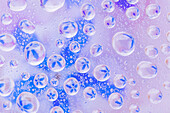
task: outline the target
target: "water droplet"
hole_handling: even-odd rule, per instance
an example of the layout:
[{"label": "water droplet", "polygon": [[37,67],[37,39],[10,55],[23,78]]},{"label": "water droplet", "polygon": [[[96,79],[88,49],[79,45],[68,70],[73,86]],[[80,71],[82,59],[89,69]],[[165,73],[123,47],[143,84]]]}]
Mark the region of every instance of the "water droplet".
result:
[{"label": "water droplet", "polygon": [[76,41],[72,41],[70,45],[69,46],[70,51],[74,53],[75,53],[79,52],[81,48],[80,49],[80,44]]},{"label": "water droplet", "polygon": [[113,82],[115,86],[115,87],[120,88],[124,88],[126,86],[127,82],[126,76],[125,76],[121,74],[117,74],[114,78]]},{"label": "water droplet", "polygon": [[59,26],[59,33],[63,35],[63,36],[67,38],[71,38],[75,36],[77,34],[78,30],[78,26],[76,22],[70,21],[65,21],[67,22],[62,22]]},{"label": "water droplet", "polygon": [[78,80],[72,77],[70,78],[68,78],[64,83],[64,89],[67,94],[72,96],[77,94],[80,89],[80,86],[78,81],[76,81]]},{"label": "water droplet", "polygon": [[101,82],[108,80],[109,79],[111,74],[110,75],[111,71],[110,73],[110,67],[106,66],[108,65],[100,64],[102,65],[98,65],[94,68],[93,73],[94,77],[99,81],[103,81]]},{"label": "water droplet", "polygon": [[124,32],[118,32],[113,36],[112,41],[112,45],[114,49],[118,54],[123,56],[127,56],[131,54],[132,54],[135,49],[135,42],[134,38],[130,35]]},{"label": "water droplet", "polygon": [[145,53],[149,58],[153,58],[152,59],[157,57],[158,55],[158,49],[152,45],[148,46],[145,48]]},{"label": "water droplet", "polygon": [[62,48],[64,45],[64,40],[60,39],[56,40],[56,45],[58,48]]},{"label": "water droplet", "polygon": [[75,67],[77,71],[81,73],[85,73],[89,71],[90,70],[91,62],[89,61],[90,60],[85,57],[80,57],[76,60],[75,65]]},{"label": "water droplet", "polygon": [[161,47],[161,52],[166,55],[170,54],[170,45],[168,44],[162,44]]},{"label": "water droplet", "polygon": [[167,57],[165,60],[166,67],[167,66],[170,70],[170,57]]},{"label": "water droplet", "polygon": [[86,87],[83,92],[83,95],[86,100],[95,100],[97,95],[97,93],[95,89],[91,87]]},{"label": "water droplet", "polygon": [[28,72],[25,72],[21,73],[21,76],[22,80],[26,81],[30,78],[30,74]]},{"label": "water droplet", "polygon": [[53,55],[52,55],[48,58],[47,63],[48,66],[50,70],[55,71],[53,72],[58,72],[62,71],[65,67],[66,62],[64,58],[60,55],[56,54],[55,54]]},{"label": "water droplet", "polygon": [[18,61],[16,60],[11,60],[9,63],[11,68],[17,68],[18,66]]},{"label": "water droplet", "polygon": [[41,42],[34,41],[32,42],[30,42],[25,48],[24,53],[26,61],[31,65],[38,65],[44,61],[45,55],[45,51],[46,51],[43,45],[44,44],[39,43]]},{"label": "water droplet", "polygon": [[92,56],[96,57],[102,54],[103,52],[103,46],[99,44],[94,44],[90,47],[90,51],[91,55],[94,55]]},{"label": "water droplet", "polygon": [[131,113],[136,113],[140,112],[140,110],[139,106],[138,106],[134,104],[132,104],[131,106],[130,104],[129,111]]},{"label": "water droplet", "polygon": [[165,88],[166,89],[170,89],[170,82],[169,81],[165,81],[163,84],[163,85]]},{"label": "water droplet", "polygon": [[137,4],[139,1],[140,0],[125,0],[130,4]]},{"label": "water droplet", "polygon": [[131,93],[131,97],[134,99],[138,99],[140,95],[139,91],[137,90],[132,90]]},{"label": "water droplet", "polygon": [[16,44],[16,40],[14,36],[10,34],[4,33],[5,34],[0,34],[0,50],[4,51],[8,51],[6,52],[11,51],[15,48]]},{"label": "water droplet", "polygon": [[55,78],[52,78],[50,81],[51,85],[55,87],[58,86],[59,82],[59,80]]},{"label": "water droplet", "polygon": [[3,79],[1,76],[0,81],[0,96],[9,96],[13,90],[14,88],[14,82],[11,78],[7,78],[3,77]]},{"label": "water droplet", "polygon": [[156,18],[160,15],[161,11],[160,10],[160,6],[156,4],[151,4],[146,7],[146,12],[147,16],[151,19],[155,19]]},{"label": "water droplet", "polygon": [[115,5],[112,0],[103,0],[101,4],[102,7],[104,11],[108,12],[109,13],[113,12],[115,8]]},{"label": "water droplet", "polygon": [[86,35],[91,36],[95,34],[96,30],[95,26],[92,24],[86,24],[85,26],[84,24],[83,31]]},{"label": "water droplet", "polygon": [[115,18],[112,16],[106,16],[104,19],[104,25],[108,28],[110,29],[114,27],[116,23]]},{"label": "water droplet", "polygon": [[50,113],[64,113],[63,109],[61,107],[57,106],[53,107],[50,111]]},{"label": "water droplet", "polygon": [[123,105],[124,99],[123,101],[123,96],[121,94],[117,93],[112,93],[109,97],[108,101],[111,108],[116,110],[120,109]]},{"label": "water droplet", "polygon": [[83,4],[80,10],[81,14],[82,17],[86,20],[92,20],[95,16],[95,9],[93,5],[91,4]]},{"label": "water droplet", "polygon": [[170,12],[167,14],[167,19],[169,23],[170,21]]},{"label": "water droplet", "polygon": [[30,20],[24,19],[22,20],[21,20],[19,24],[19,28],[24,32],[29,34],[33,34],[35,31],[35,26]]},{"label": "water droplet", "polygon": [[8,7],[13,11],[23,11],[27,6],[27,0],[8,0]]},{"label": "water droplet", "polygon": [[170,31],[168,31],[166,35],[168,43],[169,41],[170,43]]},{"label": "water droplet", "polygon": [[157,66],[154,64],[148,61],[141,61],[137,66],[137,73],[143,78],[148,79],[155,78],[157,74]]},{"label": "water droplet", "polygon": [[38,73],[40,74],[35,75],[33,82],[36,87],[39,88],[44,88],[48,83],[48,79],[47,75],[43,73]]},{"label": "water droplet", "polygon": [[154,89],[150,89],[148,93],[148,99],[149,99],[151,103],[156,104],[160,103],[162,100],[162,96],[163,96],[161,91],[157,89],[153,88]]},{"label": "water droplet", "polygon": [[5,63],[5,59],[1,54],[0,56],[0,67],[2,67]]},{"label": "water droplet", "polygon": [[63,7],[65,2],[65,0],[40,0],[40,4],[42,8],[43,8],[48,12],[54,12]]},{"label": "water droplet", "polygon": [[157,27],[153,25],[151,26],[149,26],[147,30],[147,34],[151,37],[149,38],[156,39],[160,37],[160,29]]},{"label": "water droplet", "polygon": [[12,15],[10,13],[6,13],[2,15],[1,20],[2,24],[7,25],[9,25],[12,21]]},{"label": "water droplet", "polygon": [[131,77],[128,81],[129,85],[131,86],[135,86],[136,85],[136,81],[132,78]]},{"label": "water droplet", "polygon": [[126,16],[127,16],[129,20],[133,20],[133,21],[137,20],[140,16],[140,13],[138,8],[136,7],[129,7],[126,11]]},{"label": "water droplet", "polygon": [[103,111],[98,109],[99,110],[95,110],[91,113],[105,113]]},{"label": "water droplet", "polygon": [[11,101],[7,100],[3,102],[3,109],[6,110],[10,110],[12,108],[12,104]]},{"label": "water droplet", "polygon": [[58,94],[57,90],[53,88],[49,88],[46,93],[46,97],[48,100],[49,101],[53,101],[57,100],[58,96]]}]

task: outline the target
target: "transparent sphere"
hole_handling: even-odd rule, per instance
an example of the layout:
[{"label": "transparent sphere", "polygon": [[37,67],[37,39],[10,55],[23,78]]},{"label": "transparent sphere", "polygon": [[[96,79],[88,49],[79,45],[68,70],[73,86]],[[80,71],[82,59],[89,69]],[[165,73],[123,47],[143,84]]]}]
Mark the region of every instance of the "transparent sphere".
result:
[{"label": "transparent sphere", "polygon": [[170,21],[170,12],[167,14],[167,19],[169,23]]},{"label": "transparent sphere", "polygon": [[138,99],[140,95],[140,92],[137,90],[132,90],[131,93],[130,93],[132,98],[134,99]]},{"label": "transparent sphere", "polygon": [[108,12],[109,13],[113,12],[115,8],[115,5],[113,1],[111,0],[103,0],[101,4],[102,7],[104,11]]},{"label": "transparent sphere", "polygon": [[3,109],[6,110],[10,110],[12,107],[12,102],[8,100],[7,100],[3,102]]},{"label": "transparent sphere", "polygon": [[132,78],[131,77],[128,81],[129,85],[131,86],[135,86],[136,85],[136,81]]},{"label": "transparent sphere", "polygon": [[125,76],[121,74],[117,74],[114,78],[113,82],[115,86],[115,87],[120,88],[124,88],[125,87],[127,83],[127,79],[126,76]]},{"label": "transparent sphere", "polygon": [[92,20],[95,16],[95,9],[93,5],[91,4],[83,4],[80,10],[81,14],[82,17],[86,20]]},{"label": "transparent sphere", "polygon": [[74,113],[84,113],[80,110],[76,110],[74,111],[72,112]]},{"label": "transparent sphere", "polygon": [[163,84],[164,88],[166,89],[170,89],[170,82],[169,81],[165,81]]},{"label": "transparent sphere", "polygon": [[158,55],[158,49],[152,45],[150,45],[146,47],[145,49],[145,53],[149,58],[153,58],[152,59],[157,57]]},{"label": "transparent sphere", "polygon": [[16,103],[19,109],[23,112],[36,113],[38,111],[39,107],[39,102],[37,98],[36,99],[36,95],[35,97],[32,93],[26,92],[22,92],[17,98]]},{"label": "transparent sphere", "polygon": [[83,31],[86,35],[91,36],[95,34],[96,30],[95,26],[92,24],[85,24],[83,28]]},{"label": "transparent sphere", "polygon": [[64,83],[64,89],[67,94],[72,96],[77,94],[80,89],[80,86],[78,81],[76,81],[78,80],[72,77],[70,78],[68,78]]},{"label": "transparent sphere", "polygon": [[0,50],[8,52],[9,51],[11,51],[15,48],[16,44],[16,40],[14,36],[10,34],[4,33],[2,34],[0,34]]},{"label": "transparent sphere", "polygon": [[155,39],[156,39],[160,37],[160,29],[157,27],[153,25],[151,26],[149,26],[147,30],[147,34],[148,34],[150,38]]},{"label": "transparent sphere", "polygon": [[56,41],[56,47],[61,48],[64,46],[64,40],[60,39],[59,39],[57,40]]},{"label": "transparent sphere", "polygon": [[1,77],[0,80],[0,96],[9,96],[13,90],[14,89],[14,85],[15,85],[13,80],[10,78],[5,77]]},{"label": "transparent sphere", "polygon": [[168,31],[166,35],[168,43],[169,41],[170,43],[170,31]]},{"label": "transparent sphere", "polygon": [[26,81],[30,78],[30,74],[28,72],[25,72],[21,73],[21,76],[22,80]]},{"label": "transparent sphere", "polygon": [[101,110],[97,109],[98,110],[93,110],[92,113],[105,113]]},{"label": "transparent sphere", "polygon": [[50,80],[50,84],[55,87],[56,86],[58,86],[59,82],[59,80],[55,78],[53,78]]},{"label": "transparent sphere", "polygon": [[50,70],[52,70],[54,72],[58,72],[62,71],[65,67],[66,62],[64,58],[60,55],[56,54],[54,54],[50,56],[47,61],[47,64]]},{"label": "transparent sphere", "polygon": [[113,36],[112,41],[112,45],[114,49],[116,52],[117,53],[122,56],[127,56],[133,53],[135,49],[135,40],[132,36],[127,33],[123,32],[118,32]]},{"label": "transparent sphere", "polygon": [[33,34],[35,31],[35,26],[30,20],[24,19],[20,21],[19,24],[19,28],[24,32],[29,34]]},{"label": "transparent sphere", "polygon": [[65,21],[67,22],[62,22],[59,26],[59,33],[63,35],[63,36],[67,38],[71,38],[75,36],[77,34],[78,30],[78,26],[76,22],[72,21]]},{"label": "transparent sphere", "polygon": [[58,96],[58,94],[57,90],[53,88],[49,88],[46,93],[46,97],[48,100],[49,101],[53,101],[57,100]]},{"label": "transparent sphere", "polygon": [[40,3],[41,7],[45,9],[45,11],[50,12],[54,12],[63,7],[65,2],[65,0],[40,0]]},{"label": "transparent sphere", "polygon": [[130,4],[137,4],[139,0],[125,0]]},{"label": "transparent sphere", "polygon": [[48,83],[48,78],[46,74],[42,73],[37,73],[39,74],[35,75],[33,82],[36,87],[39,88],[44,88]]},{"label": "transparent sphere", "polygon": [[86,87],[83,92],[83,95],[86,100],[90,100],[91,101],[96,99],[97,93],[95,89],[91,87]]},{"label": "transparent sphere", "polygon": [[96,57],[102,54],[103,52],[103,46],[99,44],[93,44],[90,48],[90,52],[92,56]]},{"label": "transparent sphere", "polygon": [[140,13],[138,8],[136,7],[129,7],[126,11],[126,16],[127,16],[129,20],[133,20],[133,21],[137,20],[140,16]]},{"label": "transparent sphere", "polygon": [[5,59],[1,54],[0,56],[0,67],[2,67],[5,63]]},{"label": "transparent sphere", "polygon": [[45,50],[46,52],[44,45],[43,47],[43,43],[42,45],[41,43],[37,41],[32,41],[34,42],[30,42],[25,48],[24,53],[26,61],[31,65],[38,65],[44,61],[45,55]]},{"label": "transparent sphere", "polygon": [[132,104],[131,106],[130,104],[129,111],[131,113],[139,113],[140,111],[140,110],[139,106],[138,106],[134,104]]},{"label": "transparent sphere", "polygon": [[53,107],[50,111],[50,113],[64,113],[63,109],[61,107],[57,106]]},{"label": "transparent sphere", "polygon": [[99,81],[103,81],[101,82],[105,81],[109,79],[111,74],[110,69],[111,68],[106,65],[102,64],[100,65],[98,65],[94,68],[93,73],[94,77]]},{"label": "transparent sphere", "polygon": [[80,44],[76,41],[72,41],[69,46],[70,51],[74,53],[75,53],[79,52],[81,48],[80,49]]},{"label": "transparent sphere", "polygon": [[16,60],[11,60],[9,63],[11,68],[17,68],[18,66],[18,61]]},{"label": "transparent sphere", "polygon": [[160,10],[160,6],[156,4],[151,4],[146,7],[146,12],[147,16],[151,19],[155,19],[156,18],[160,15],[161,11]]},{"label": "transparent sphere", "polygon": [[81,73],[85,73],[89,71],[90,69],[91,63],[88,58],[84,57],[80,57],[76,60],[75,65],[75,67],[77,71]]},{"label": "transparent sphere", "polygon": [[170,54],[170,45],[168,44],[162,44],[161,47],[161,52],[166,55]]},{"label": "transparent sphere", "polygon": [[108,29],[109,27],[109,29],[114,27],[116,23],[115,18],[112,16],[106,16],[104,19],[104,24]]},{"label": "transparent sphere", "polygon": [[151,103],[156,104],[160,103],[162,100],[162,98],[163,96],[161,91],[157,89],[153,88],[152,90],[151,88],[148,92],[148,99],[149,99]]},{"label": "transparent sphere", "polygon": [[157,70],[158,70],[156,65],[151,62],[147,61],[141,61],[137,66],[137,71],[138,75],[139,75],[143,78],[148,79],[155,78],[157,74]]},{"label": "transparent sphere", "polygon": [[8,8],[9,6],[10,10],[15,11],[23,11],[27,6],[27,0],[8,0]]},{"label": "transparent sphere", "polygon": [[165,63],[168,69],[169,68],[170,70],[170,57],[168,57],[165,59]]},{"label": "transparent sphere", "polygon": [[120,109],[123,105],[124,102],[123,97],[121,94],[117,93],[112,93],[109,97],[108,102],[111,108],[116,110]]},{"label": "transparent sphere", "polygon": [[7,25],[9,25],[12,21],[12,15],[10,13],[6,13],[1,16],[1,20],[2,24]]}]

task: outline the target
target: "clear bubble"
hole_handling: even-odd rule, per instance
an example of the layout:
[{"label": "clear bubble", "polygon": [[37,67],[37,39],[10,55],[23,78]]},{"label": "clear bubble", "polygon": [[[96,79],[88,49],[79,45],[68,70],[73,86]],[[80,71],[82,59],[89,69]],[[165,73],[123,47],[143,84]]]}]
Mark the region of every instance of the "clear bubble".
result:
[{"label": "clear bubble", "polygon": [[74,111],[72,112],[74,113],[84,113],[80,110],[76,110]]},{"label": "clear bubble", "polygon": [[48,100],[49,101],[53,101],[57,100],[58,96],[58,94],[57,90],[53,88],[49,88],[46,93],[46,97]]},{"label": "clear bubble", "polygon": [[118,54],[123,56],[127,56],[133,53],[135,49],[135,40],[132,36],[127,33],[123,32],[118,32],[113,36],[112,41],[112,45],[114,49]]},{"label": "clear bubble", "polygon": [[24,19],[22,20],[21,20],[19,24],[19,28],[24,32],[29,34],[33,34],[35,31],[35,26],[30,20]]},{"label": "clear bubble", "polygon": [[97,109],[98,110],[95,110],[91,113],[105,113],[101,110]]},{"label": "clear bubble", "polygon": [[25,48],[24,53],[26,61],[31,65],[38,65],[44,61],[45,55],[45,50],[46,52],[44,45],[43,47],[43,43],[42,45],[41,43],[37,41],[32,41],[34,42],[30,42]]},{"label": "clear bubble", "polygon": [[85,26],[84,24],[83,31],[86,35],[91,36],[95,34],[96,30],[95,26],[92,24],[86,24]]},{"label": "clear bubble", "polygon": [[170,57],[168,57],[165,59],[165,63],[168,69],[169,68],[170,70]]},{"label": "clear bubble", "polygon": [[153,58],[152,59],[157,57],[158,55],[158,49],[152,45],[150,45],[146,47],[145,49],[145,53],[149,58]]},{"label": "clear bubble", "polygon": [[164,88],[166,89],[170,89],[170,82],[169,81],[165,81],[163,84]]},{"label": "clear bubble", "polygon": [[30,78],[30,74],[28,72],[25,72],[21,73],[21,76],[22,80],[26,81]]},{"label": "clear bubble", "polygon": [[109,13],[113,12],[115,8],[115,5],[113,1],[111,0],[103,0],[101,4],[102,7],[104,11],[108,12]]},{"label": "clear bubble", "polygon": [[168,43],[169,41],[170,43],[170,31],[168,31],[166,35]]},{"label": "clear bubble", "polygon": [[23,11],[27,6],[27,0],[8,0],[8,8],[9,6],[10,10],[15,11]]},{"label": "clear bubble", "polygon": [[159,5],[155,4],[151,4],[146,7],[146,12],[147,16],[151,19],[155,19],[156,18],[161,14],[160,7]]},{"label": "clear bubble", "polygon": [[116,23],[115,18],[112,16],[106,16],[104,19],[104,25],[108,28],[110,29],[114,27]]},{"label": "clear bubble", "polygon": [[140,0],[125,0],[130,4],[137,4],[139,1]]},{"label": "clear bubble", "polygon": [[85,73],[89,71],[90,69],[91,62],[89,61],[90,60],[85,57],[80,57],[76,60],[75,65],[75,67],[77,71],[81,73]]},{"label": "clear bubble", "polygon": [[12,15],[10,13],[6,13],[1,16],[1,20],[2,24],[7,25],[9,25],[12,21]]},{"label": "clear bubble", "polygon": [[2,67],[5,63],[5,59],[1,54],[0,56],[0,67]]},{"label": "clear bubble", "polygon": [[115,86],[115,87],[120,88],[124,88],[125,87],[127,83],[127,79],[126,76],[125,76],[121,74],[117,74],[114,78],[113,82]]},{"label": "clear bubble", "polygon": [[94,77],[99,81],[103,81],[101,82],[105,81],[109,79],[111,74],[110,69],[111,68],[106,65],[102,64],[100,65],[98,65],[94,68],[93,73]]},{"label": "clear bubble", "polygon": [[90,52],[92,56],[96,57],[102,54],[103,52],[103,46],[99,44],[93,44],[90,48]]},{"label": "clear bubble", "polygon": [[123,105],[124,102],[123,97],[121,94],[117,93],[112,93],[109,97],[108,101],[111,108],[116,110],[120,109]]},{"label": "clear bubble", "polygon": [[86,100],[91,100],[91,101],[96,99],[97,93],[95,89],[91,87],[86,87],[83,92],[83,95]]},{"label": "clear bubble", "polygon": [[1,76],[0,81],[0,96],[9,96],[13,90],[14,88],[14,81],[10,78],[3,77],[3,79]]},{"label": "clear bubble", "polygon": [[7,100],[3,102],[3,109],[6,110],[10,110],[12,108],[12,104],[11,101]]},{"label": "clear bubble", "polygon": [[80,89],[80,86],[78,81],[76,81],[78,80],[72,77],[70,78],[68,78],[64,83],[64,89],[67,94],[72,96],[77,94]]},{"label": "clear bubble", "polygon": [[139,106],[138,106],[134,104],[132,104],[131,106],[130,104],[129,111],[131,113],[139,113],[140,111],[140,110]]},{"label": "clear bubble", "polygon": [[50,70],[55,71],[53,72],[58,72],[62,71],[65,67],[66,62],[64,58],[60,55],[56,54],[55,54],[53,55],[52,55],[48,58],[47,63],[48,66]]},{"label": "clear bubble", "polygon": [[161,47],[161,52],[166,55],[170,54],[170,45],[168,44],[162,44]]},{"label": "clear bubble", "polygon": [[10,34],[4,33],[2,34],[0,34],[0,50],[8,52],[9,51],[11,51],[15,48],[16,44],[16,40],[14,36]]},{"label": "clear bubble", "polygon": [[131,97],[134,99],[138,99],[140,95],[139,91],[137,90],[132,90],[131,93]]},{"label": "clear bubble", "polygon": [[170,12],[167,14],[167,19],[169,23],[170,21]]},{"label": "clear bubble", "polygon": [[65,21],[67,22],[62,22],[59,26],[59,33],[63,35],[63,36],[67,38],[71,38],[75,36],[77,34],[78,30],[78,26],[76,22],[70,21]]},{"label": "clear bubble", "polygon": [[135,86],[136,85],[136,81],[132,78],[131,77],[128,81],[129,85],[131,86]]},{"label": "clear bubble", "polygon": [[82,17],[86,20],[92,20],[95,16],[95,9],[93,5],[91,4],[83,4],[80,10],[81,14]]},{"label": "clear bubble", "polygon": [[74,53],[75,53],[79,52],[81,48],[80,49],[80,44],[76,41],[72,41],[70,45],[69,46],[70,51]]},{"label": "clear bubble", "polygon": [[36,99],[36,95],[35,97],[32,93],[26,92],[22,92],[17,98],[16,103],[18,107],[21,111],[25,113],[25,112],[32,113],[36,113],[38,111],[39,107],[39,102],[37,98]]},{"label": "clear bubble", "polygon": [[53,107],[50,111],[50,113],[64,113],[63,109],[61,107],[57,106]]},{"label": "clear bubble", "polygon": [[138,8],[136,7],[129,7],[126,11],[126,16],[127,16],[129,20],[133,20],[133,21],[137,20],[140,16],[140,13]]},{"label": "clear bubble", "polygon": [[158,70],[156,65],[151,62],[147,61],[141,61],[137,66],[137,71],[138,75],[139,75],[143,78],[148,79],[155,78],[157,74],[157,70]]},{"label": "clear bubble", "polygon": [[153,88],[154,89],[150,89],[148,93],[148,99],[149,99],[151,103],[156,104],[160,103],[162,100],[162,98],[163,96],[161,91],[157,89]]},{"label": "clear bubble", "polygon": [[45,9],[45,11],[50,12],[54,12],[63,7],[65,3],[65,0],[40,0],[40,3],[41,7]]},{"label": "clear bubble", "polygon": [[18,66],[18,61],[16,60],[11,60],[9,63],[11,68],[17,68]]},{"label": "clear bubble", "polygon": [[55,78],[52,78],[50,81],[51,85],[55,87],[56,86],[58,86],[59,82],[59,80]]},{"label": "clear bubble", "polygon": [[148,34],[150,38],[155,39],[156,39],[160,37],[160,29],[157,27],[153,25],[151,26],[149,26],[147,30],[147,34]]},{"label": "clear bubble", "polygon": [[39,88],[44,88],[48,83],[48,79],[47,75],[43,73],[38,73],[40,74],[35,75],[33,82],[36,87]]},{"label": "clear bubble", "polygon": [[60,39],[56,40],[56,45],[58,48],[62,48],[64,45],[64,40]]}]

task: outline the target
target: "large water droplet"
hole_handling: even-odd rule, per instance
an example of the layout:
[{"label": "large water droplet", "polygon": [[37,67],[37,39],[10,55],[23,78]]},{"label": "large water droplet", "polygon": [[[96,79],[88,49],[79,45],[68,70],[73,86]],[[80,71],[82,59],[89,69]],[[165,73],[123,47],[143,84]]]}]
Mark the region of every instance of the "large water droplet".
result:
[{"label": "large water droplet", "polygon": [[2,15],[1,20],[2,24],[7,25],[9,25],[12,21],[12,15],[10,13],[6,13]]},{"label": "large water droplet", "polygon": [[27,1],[25,0],[8,0],[8,7],[13,11],[23,11],[27,6]]},{"label": "large water droplet", "polygon": [[160,10],[160,6],[156,4],[151,4],[146,7],[146,12],[147,16],[151,19],[155,19],[156,18],[160,15],[161,11]]},{"label": "large water droplet", "polygon": [[35,25],[30,21],[26,19],[22,20],[21,20],[19,24],[19,28],[24,32],[29,34],[33,34],[35,31]]},{"label": "large water droplet", "polygon": [[111,0],[103,0],[101,4],[102,7],[106,12],[110,13],[114,11],[115,7],[115,5],[113,1]]},{"label": "large water droplet", "polygon": [[95,16],[95,9],[93,5],[91,4],[83,4],[80,10],[81,14],[82,17],[86,20],[92,20]]},{"label": "large water droplet", "polygon": [[162,100],[162,98],[163,96],[161,91],[157,89],[153,88],[154,89],[150,89],[148,93],[148,99],[149,99],[151,103],[156,104],[160,103]]},{"label": "large water droplet", "polygon": [[126,11],[126,16],[127,16],[129,20],[133,20],[133,21],[137,20],[140,16],[140,13],[138,8],[136,7],[129,7]]}]

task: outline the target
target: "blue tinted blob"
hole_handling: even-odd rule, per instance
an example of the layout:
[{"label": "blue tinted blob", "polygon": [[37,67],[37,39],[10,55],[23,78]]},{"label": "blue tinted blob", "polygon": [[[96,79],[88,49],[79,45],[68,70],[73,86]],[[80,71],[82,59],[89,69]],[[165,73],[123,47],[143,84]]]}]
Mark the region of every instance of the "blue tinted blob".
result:
[{"label": "blue tinted blob", "polygon": [[135,6],[135,5],[130,4],[125,0],[120,0],[117,2],[115,2],[116,5],[125,11],[126,11],[126,9],[130,7]]}]

